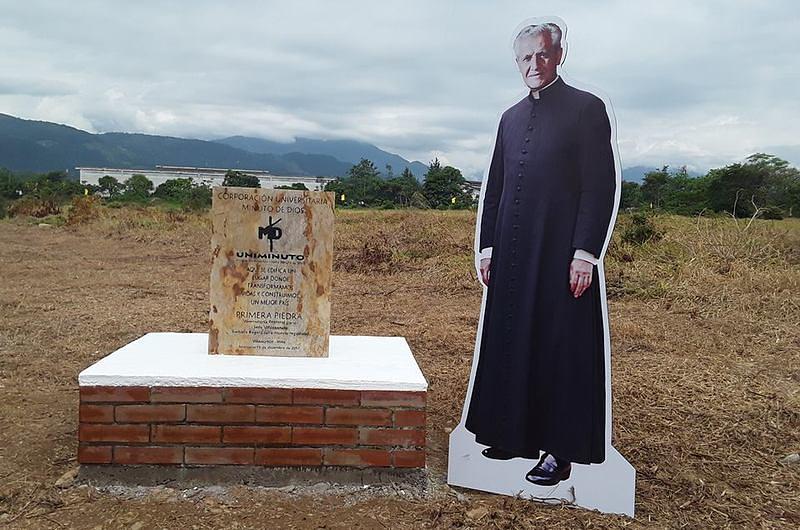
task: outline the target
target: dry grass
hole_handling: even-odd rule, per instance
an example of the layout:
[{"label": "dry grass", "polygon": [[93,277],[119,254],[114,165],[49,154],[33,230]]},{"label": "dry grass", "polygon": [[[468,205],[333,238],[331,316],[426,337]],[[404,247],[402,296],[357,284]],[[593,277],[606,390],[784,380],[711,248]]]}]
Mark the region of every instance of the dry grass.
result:
[{"label": "dry grass", "polygon": [[66,216],[66,224],[72,226],[86,223],[98,219],[102,214],[100,198],[94,195],[87,195],[83,196],[76,196],[72,198],[71,203]]},{"label": "dry grass", "polygon": [[[209,225],[205,216],[144,209],[103,209],[103,215],[74,226],[42,228],[22,218],[0,222],[0,258],[4,266],[0,290],[0,480],[0,522],[22,527],[63,526],[117,528],[140,520],[147,527],[340,527],[355,528],[484,527],[488,528],[665,527],[797,528],[800,523],[800,467],[779,464],[781,457],[800,449],[800,221],[755,221],[748,229],[730,219],[655,218],[663,238],[637,247],[614,240],[606,262],[612,324],[615,446],[638,468],[636,521],[461,490],[461,497],[442,485],[428,498],[303,496],[236,488],[224,500],[185,500],[176,495],[154,494],[128,500],[82,488],[54,489],[53,482],[74,465],[77,411],[76,373],[105,354],[148,331],[204,331],[207,311]],[[406,335],[430,384],[428,432],[430,474],[441,485],[446,473],[448,431],[458,422],[469,373],[481,294],[472,266],[473,212],[339,211],[337,215],[333,315],[334,334]]]},{"label": "dry grass", "polygon": [[11,203],[8,209],[8,213],[9,217],[19,216],[23,217],[28,216],[38,218],[44,218],[50,216],[61,214],[61,209],[55,200],[51,199],[40,199],[33,197],[25,197]]}]

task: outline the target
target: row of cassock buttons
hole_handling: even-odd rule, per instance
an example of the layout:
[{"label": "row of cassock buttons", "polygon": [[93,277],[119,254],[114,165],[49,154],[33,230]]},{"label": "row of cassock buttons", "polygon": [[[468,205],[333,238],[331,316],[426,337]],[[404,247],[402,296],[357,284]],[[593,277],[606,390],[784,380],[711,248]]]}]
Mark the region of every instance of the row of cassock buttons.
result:
[{"label": "row of cassock buttons", "polygon": [[[514,284],[516,280],[515,271],[517,265],[516,260],[516,244],[518,240],[516,232],[519,228],[519,224],[516,224],[519,217],[519,193],[522,189],[523,174],[522,170],[525,164],[525,160],[520,160],[519,163],[521,167],[518,176],[518,182],[516,186],[516,191],[514,195],[514,213],[513,215],[515,223],[511,226],[515,232],[512,238],[512,259],[510,265],[512,269],[512,275],[510,278],[508,290],[509,296],[513,292]],[[511,336],[511,321],[514,307],[512,302],[508,307],[506,331],[506,336],[505,340],[507,345],[510,344]],[[525,144],[530,143],[530,134],[533,130],[533,120],[536,115],[533,109],[530,115],[530,120],[527,127],[528,135],[524,139]],[[522,156],[528,154],[527,145],[524,145],[521,151]],[[509,352],[508,348],[503,351]]]}]

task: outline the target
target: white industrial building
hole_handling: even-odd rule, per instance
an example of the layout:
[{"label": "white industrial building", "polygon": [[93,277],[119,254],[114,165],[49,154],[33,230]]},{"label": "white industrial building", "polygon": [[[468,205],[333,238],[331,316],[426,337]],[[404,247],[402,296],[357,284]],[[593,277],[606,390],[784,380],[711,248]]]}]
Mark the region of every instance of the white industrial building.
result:
[{"label": "white industrial building", "polygon": [[[189,178],[196,184],[204,184],[210,186],[221,186],[228,169],[175,166],[159,166],[154,169],[131,169],[87,167],[78,167],[80,182],[84,184],[98,185],[99,179],[105,176],[111,176],[121,183],[128,179],[135,174],[143,175],[153,182],[154,188],[169,180],[180,178]],[[297,183],[303,183],[310,191],[320,191],[324,189],[325,185],[336,179],[328,177],[271,175],[268,171],[243,169],[234,169],[238,172],[257,177],[262,188],[272,189],[278,186],[287,186]]]},{"label": "white industrial building", "polygon": [[482,181],[476,181],[467,180],[465,181],[466,187],[475,201],[479,199],[482,183]]}]

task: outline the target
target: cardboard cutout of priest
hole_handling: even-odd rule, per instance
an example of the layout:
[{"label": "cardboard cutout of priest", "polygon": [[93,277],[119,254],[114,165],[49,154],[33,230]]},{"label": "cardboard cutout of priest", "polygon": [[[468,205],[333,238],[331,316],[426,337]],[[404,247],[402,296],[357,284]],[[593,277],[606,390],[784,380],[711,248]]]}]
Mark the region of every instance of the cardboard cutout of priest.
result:
[{"label": "cardboard cutout of priest", "polygon": [[[602,98],[565,80],[559,68],[565,56],[565,24],[559,19],[525,21],[515,33],[513,47],[516,64],[527,88],[525,96],[502,114],[488,171],[483,184],[476,239],[476,260],[480,279],[486,288],[476,354],[464,416],[453,437],[473,438],[472,456],[486,466],[512,461],[522,462],[523,469],[510,482],[536,493],[568,482],[577,468],[606,463],[610,447],[610,390],[608,326],[602,260],[614,222],[619,198],[620,179],[610,107]],[[483,487],[472,478],[466,486],[496,491],[510,468],[498,466],[490,487]],[[450,482],[458,485],[459,463],[451,437]],[[510,495],[521,491],[505,488]],[[622,514],[628,509],[611,509]]]}]

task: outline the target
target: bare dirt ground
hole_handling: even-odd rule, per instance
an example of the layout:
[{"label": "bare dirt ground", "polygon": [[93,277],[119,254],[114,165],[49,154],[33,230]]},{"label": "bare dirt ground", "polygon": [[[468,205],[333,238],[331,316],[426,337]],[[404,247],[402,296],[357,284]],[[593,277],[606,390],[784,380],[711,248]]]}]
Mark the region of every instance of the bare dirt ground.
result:
[{"label": "bare dirt ground", "polygon": [[638,469],[636,520],[446,487],[447,437],[459,418],[470,369],[481,294],[472,266],[473,212],[337,212],[333,316],[333,334],[405,335],[429,383],[428,447],[431,488],[425,495],[377,488],[338,489],[324,484],[292,491],[241,486],[183,491],[167,487],[98,489],[78,484],[55,487],[58,478],[76,467],[78,372],[113,350],[149,331],[207,331],[210,229],[204,216],[121,209],[104,211],[103,218],[75,226],[41,227],[28,218],[0,222],[0,526],[27,528],[623,528],[796,528],[800,526],[800,464],[780,463],[785,456],[800,450],[800,224],[795,220],[756,223],[664,217],[655,220],[664,237],[641,246],[624,243],[617,236],[626,229],[623,218],[606,261],[612,328],[615,447]]}]

